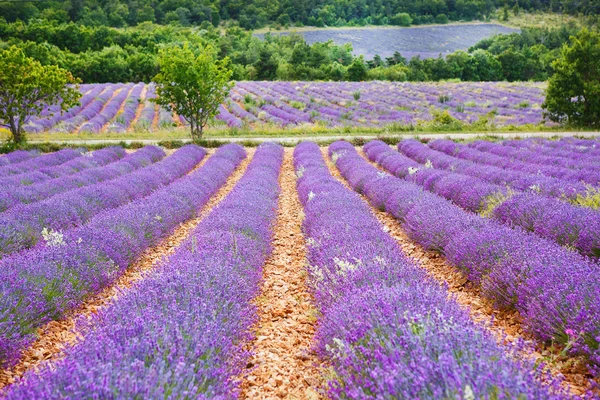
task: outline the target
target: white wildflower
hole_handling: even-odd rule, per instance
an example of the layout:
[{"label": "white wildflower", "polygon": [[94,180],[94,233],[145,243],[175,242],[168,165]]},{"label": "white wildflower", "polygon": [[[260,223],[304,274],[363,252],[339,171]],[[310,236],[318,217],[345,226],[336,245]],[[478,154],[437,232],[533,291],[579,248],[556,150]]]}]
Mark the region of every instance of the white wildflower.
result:
[{"label": "white wildflower", "polygon": [[314,192],[310,191],[308,195],[308,200],[310,201],[316,197],[316,194]]},{"label": "white wildflower", "polygon": [[84,241],[83,240],[81,237],[77,239],[76,243],[80,244]]},{"label": "white wildflower", "polygon": [[157,215],[153,218],[158,221],[162,221],[162,217],[159,215]]},{"label": "white wildflower", "polygon": [[42,236],[47,246],[54,247],[61,246],[65,245],[63,234],[61,232],[52,230],[52,229],[48,230],[48,228],[43,228],[42,232]]},{"label": "white wildflower", "polygon": [[317,243],[315,239],[311,237],[310,237],[306,239],[306,245],[310,247],[316,247],[317,245]]},{"label": "white wildflower", "polygon": [[408,171],[409,175],[412,175],[418,172],[419,169],[416,167],[408,167]]},{"label": "white wildflower", "polygon": [[384,178],[388,176],[389,175],[385,172],[380,171],[378,172],[377,173],[377,177],[380,178]]},{"label": "white wildflower", "polygon": [[541,188],[539,184],[536,184],[532,185],[528,188],[537,193],[539,193],[541,192]]},{"label": "white wildflower", "polygon": [[300,166],[296,171],[296,174],[297,178],[302,178],[304,174],[305,170],[305,168],[304,166]]},{"label": "white wildflower", "polygon": [[355,271],[361,263],[361,261],[357,259],[355,259],[356,264],[353,263],[346,260],[338,259],[340,258],[335,257],[333,261],[337,265],[338,269],[338,275],[340,275],[344,276],[349,272]]},{"label": "white wildflower", "polygon": [[464,389],[463,400],[475,400],[475,396],[473,391],[471,387],[467,384]]},{"label": "white wildflower", "polygon": [[431,169],[432,167],[433,169],[433,163],[431,162],[432,161],[428,159],[425,164],[425,168]]}]

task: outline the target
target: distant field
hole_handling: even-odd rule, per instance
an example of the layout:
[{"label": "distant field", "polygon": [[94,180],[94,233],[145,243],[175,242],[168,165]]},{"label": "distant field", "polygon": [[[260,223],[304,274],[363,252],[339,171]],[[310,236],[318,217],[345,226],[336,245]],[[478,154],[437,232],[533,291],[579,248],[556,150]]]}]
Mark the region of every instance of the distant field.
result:
[{"label": "distant field", "polygon": [[[371,59],[377,54],[383,57],[389,57],[396,51],[400,52],[403,56],[408,58],[417,55],[429,58],[460,50],[465,50],[483,39],[499,34],[507,34],[520,31],[518,29],[496,24],[480,24],[439,25],[402,28],[356,28],[301,30],[297,31],[310,43],[321,42],[332,40],[337,44],[351,43],[355,54],[364,55],[367,59]],[[287,32],[274,32],[271,34],[290,34]],[[265,34],[257,34],[259,38]]]},{"label": "distant field", "polygon": [[[543,83],[447,83],[351,82],[238,82],[221,108],[219,116],[209,125],[208,134],[219,136],[269,134],[321,133],[325,131],[350,133],[356,131],[376,133],[381,130],[398,131],[421,126],[431,127],[436,114],[445,110],[455,119],[465,124],[475,124],[487,121],[478,130],[491,125],[500,129],[538,126],[543,123],[541,105],[544,99]],[[154,84],[82,84],[81,104],[65,113],[33,120],[25,128],[32,138],[54,139],[77,138],[137,138],[154,137],[157,132],[173,131],[172,137],[186,137],[185,121],[150,101],[155,95]]]}]

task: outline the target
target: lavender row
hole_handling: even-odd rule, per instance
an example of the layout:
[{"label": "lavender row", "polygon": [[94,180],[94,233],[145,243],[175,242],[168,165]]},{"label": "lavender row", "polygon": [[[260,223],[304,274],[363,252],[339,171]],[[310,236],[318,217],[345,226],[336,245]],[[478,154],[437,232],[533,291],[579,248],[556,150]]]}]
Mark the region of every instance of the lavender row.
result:
[{"label": "lavender row", "polygon": [[37,157],[40,153],[34,151],[17,150],[4,155],[0,159],[0,167],[2,167],[11,164],[15,164],[23,162],[31,159]]},{"label": "lavender row", "polygon": [[[37,327],[51,320],[60,318],[69,310],[79,305],[91,294],[97,292],[111,283],[147,248],[168,235],[177,225],[194,216],[197,210],[205,204],[245,156],[245,152],[237,146],[230,145],[218,151],[204,167],[190,175],[180,179],[144,198],[94,217],[84,226],[62,233],[52,232],[41,246],[5,259],[0,262],[0,291],[3,295],[0,301],[0,312],[10,317],[0,320],[0,360],[9,365],[18,358],[20,350],[30,342]],[[199,152],[204,150],[192,145]]]},{"label": "lavender row", "polygon": [[92,101],[82,108],[76,113],[71,113],[72,109],[68,111],[69,117],[65,119],[50,129],[50,132],[76,132],[80,127],[85,126],[87,122],[95,118],[102,110],[107,102],[113,97],[114,93],[118,88],[118,85],[109,84],[105,85],[98,85],[102,89],[98,95],[94,97]]},{"label": "lavender row", "polygon": [[45,200],[31,204],[18,206],[0,215],[0,255],[4,256],[33,246],[42,239],[44,231],[52,230],[57,231],[82,225],[93,216],[103,211],[117,207],[145,196],[180,177],[188,172],[198,163],[202,160],[206,153],[203,149],[192,146],[186,146],[165,159],[142,169],[109,181],[92,185],[57,195]]},{"label": "lavender row", "polygon": [[35,118],[28,122],[23,128],[28,132],[39,132],[46,131],[78,115],[104,91],[105,85],[82,85],[80,88],[83,92],[78,105],[64,112],[61,113],[59,106],[52,111],[52,116],[43,112],[39,118]]},{"label": "lavender row", "polygon": [[575,161],[586,160],[590,160],[596,162],[600,156],[600,142],[597,140],[588,140],[576,139],[572,137],[565,137],[555,141],[537,138],[529,138],[521,140],[514,140],[505,142],[504,145],[520,148],[539,151],[546,155],[553,155]]},{"label": "lavender row", "polygon": [[[465,123],[483,122],[499,126],[531,124],[549,124],[544,120],[541,106],[543,99],[543,87],[535,83],[433,83],[373,82],[237,82],[230,96],[219,108],[219,113],[216,118],[231,127],[251,127],[269,124],[284,127],[319,126],[336,127],[384,127],[392,124],[417,125],[433,120],[437,112],[446,111],[454,118]],[[110,131],[123,132],[129,129],[153,129],[156,111],[151,99],[156,96],[154,84],[120,84],[91,85],[81,89],[84,93],[81,106],[69,110],[68,116],[57,116],[39,119],[25,128],[31,131],[67,132],[72,131],[99,132],[107,126]],[[161,108],[158,113],[158,128],[171,128],[176,125],[172,113]],[[139,120],[134,123],[139,101],[143,102]],[[53,110],[44,110],[48,117]],[[177,118],[184,125],[184,120]],[[142,97],[145,86],[146,92]]]},{"label": "lavender row", "polygon": [[97,133],[101,131],[105,125],[111,121],[117,114],[121,106],[128,96],[129,92],[132,88],[134,84],[126,84],[117,89],[118,93],[108,100],[99,112],[80,127],[79,132],[88,132]]},{"label": "lavender row", "polygon": [[83,153],[81,157],[77,157],[71,160],[56,166],[44,167],[34,171],[3,178],[2,182],[5,187],[9,186],[28,185],[42,182],[54,178],[58,178],[62,176],[74,174],[88,168],[99,167],[113,162],[125,156],[125,151],[120,147],[110,147],[95,151]]},{"label": "lavender row", "polygon": [[308,246],[309,284],[322,315],[316,335],[318,353],[331,363],[336,378],[329,382],[328,397],[351,399],[378,398],[490,398],[499,392],[508,398],[562,398],[555,385],[551,388],[543,387],[535,380],[538,373],[531,364],[513,360],[515,348],[500,347],[492,336],[472,322],[468,314],[452,299],[448,299],[447,292],[404,256],[394,239],[383,228],[360,198],[331,177],[316,145],[304,142],[295,149],[295,167],[299,177],[298,190],[305,214],[303,229]]},{"label": "lavender row", "polygon": [[343,145],[344,155],[337,163],[340,170],[354,188],[364,193],[375,205],[384,209],[398,219],[409,236],[427,249],[438,251],[445,255],[448,261],[463,271],[470,280],[481,286],[483,295],[493,300],[498,306],[513,308],[519,311],[523,319],[524,328],[542,341],[554,340],[560,343],[572,345],[572,350],[587,355],[592,364],[600,365],[600,300],[598,266],[586,258],[555,243],[517,228],[512,229],[495,221],[482,218],[466,211],[446,200],[411,183],[381,172],[357,154],[352,146]]},{"label": "lavender row", "polygon": [[126,100],[122,110],[117,113],[115,119],[108,127],[108,132],[125,132],[133,121],[135,119],[139,105],[141,101],[141,94],[145,84],[139,83],[134,86]]},{"label": "lavender row", "polygon": [[435,150],[424,145],[416,140],[404,140],[398,144],[398,150],[409,157],[423,164],[431,163],[435,168],[450,170],[477,177],[488,182],[509,187],[522,192],[533,192],[552,197],[574,200],[579,196],[587,196],[588,188],[583,183],[569,182],[537,174],[534,174],[507,169],[492,165],[480,163],[449,155],[444,152]]},{"label": "lavender row", "polygon": [[[159,160],[164,157],[164,152],[155,146],[147,146],[133,153],[128,155],[116,162],[94,168],[89,168],[81,171],[81,172],[55,179],[48,179],[36,184],[25,186],[9,187],[4,190],[0,190],[0,213],[21,204],[29,204],[44,200],[57,194],[106,181],[111,180],[139,169]],[[112,148],[119,155],[123,150],[120,148]],[[109,153],[110,148],[105,150]]]},{"label": "lavender row", "polygon": [[507,151],[503,155],[499,155],[489,152],[481,151],[473,147],[468,147],[454,142],[450,140],[434,140],[428,144],[432,149],[443,152],[458,158],[467,160],[482,164],[490,165],[505,169],[511,170],[532,175],[540,175],[554,178],[557,184],[564,182],[565,185],[574,183],[583,186],[582,182],[590,184],[597,184],[600,180],[600,174],[591,170],[586,170],[574,171],[568,168],[541,165],[523,161],[518,158],[507,156]]},{"label": "lavender row", "polygon": [[[111,398],[117,392],[119,398],[210,398],[233,399],[239,397],[238,384],[234,379],[246,366],[249,353],[242,346],[250,338],[249,329],[256,320],[256,309],[250,302],[260,291],[261,268],[270,251],[271,228],[275,219],[279,189],[278,178],[283,152],[281,147],[265,143],[258,148],[246,173],[231,192],[193,231],[190,236],[169,259],[163,262],[154,273],[138,284],[89,323],[84,340],[67,351],[66,357],[53,368],[47,368],[39,374],[31,374],[25,384],[10,388],[7,399],[36,398]],[[193,191],[196,185],[190,181],[186,190]]]},{"label": "lavender row", "polygon": [[61,164],[81,156],[83,151],[84,150],[64,149],[59,151],[52,153],[35,157],[26,161],[8,164],[0,167],[0,178],[4,178],[38,170],[42,168],[54,166]]},{"label": "lavender row", "polygon": [[373,141],[364,146],[365,153],[370,160],[376,162],[393,175],[410,181],[453,202],[466,210],[491,217],[506,225],[519,227],[565,246],[569,246],[590,257],[600,257],[600,212],[575,206],[556,199],[532,193],[515,193],[503,186],[486,182],[477,178],[450,171],[429,168],[393,150],[382,141]]},{"label": "lavender row", "polygon": [[513,158],[521,161],[542,166],[541,172],[545,174],[563,179],[572,180],[581,180],[594,185],[600,181],[600,157],[595,156],[587,157],[579,155],[578,159],[563,156],[567,153],[558,149],[552,149],[552,154],[546,154],[538,148],[530,149],[523,147],[514,147],[506,144],[502,144],[485,141],[475,141],[467,146],[485,152],[489,152],[500,156]]}]

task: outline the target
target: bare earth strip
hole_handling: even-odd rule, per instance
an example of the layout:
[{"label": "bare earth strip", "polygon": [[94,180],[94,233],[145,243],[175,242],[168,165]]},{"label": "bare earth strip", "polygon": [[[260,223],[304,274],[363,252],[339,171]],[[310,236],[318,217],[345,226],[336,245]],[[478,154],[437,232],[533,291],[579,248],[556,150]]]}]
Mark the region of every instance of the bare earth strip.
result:
[{"label": "bare earth strip", "polygon": [[273,252],[263,268],[263,287],[260,295],[254,301],[259,310],[259,321],[255,329],[256,338],[249,348],[254,353],[248,365],[249,373],[243,378],[241,399],[268,399],[279,398],[302,399],[319,399],[318,388],[321,384],[320,364],[317,356],[311,350],[316,320],[316,310],[313,305],[312,298],[305,283],[305,242],[301,231],[302,217],[302,209],[296,190],[296,178],[292,162],[292,149],[286,147],[282,170],[279,179],[281,190],[278,208],[278,213],[273,238]]},{"label": "bare earth strip", "polygon": [[[459,304],[469,311],[472,319],[488,330],[501,342],[505,341],[512,342],[519,339],[532,343],[534,339],[522,330],[520,315],[515,311],[506,311],[495,309],[492,302],[481,295],[479,288],[468,280],[458,269],[451,265],[438,253],[426,250],[409,238],[395,218],[384,211],[380,211],[371,206],[367,198],[361,195],[369,205],[373,214],[386,228],[399,245],[403,252],[440,284],[445,285],[449,293]],[[573,394],[582,395],[588,388],[587,370],[583,359],[574,357],[566,358],[561,358],[548,349],[519,354],[523,357],[541,361],[547,364],[550,371],[553,375],[561,374],[565,376],[564,384]],[[323,147],[322,152],[331,173],[336,178],[351,190],[347,183],[327,156],[327,149]],[[361,149],[356,150],[364,157]]]},{"label": "bare earth strip", "polygon": [[[243,175],[254,153],[254,149],[248,149],[248,156],[240,164],[226,182],[200,211],[196,217],[182,224],[167,238],[161,241],[158,245],[148,248],[140,258],[129,267],[112,285],[93,297],[89,298],[86,302],[60,321],[52,321],[37,330],[38,338],[25,352],[18,364],[11,368],[0,370],[0,388],[17,381],[29,370],[38,370],[42,362],[51,362],[59,360],[64,355],[63,350],[81,339],[75,328],[77,320],[84,318],[91,319],[93,315],[117,299],[133,285],[140,281],[150,274],[164,257],[173,254],[175,250],[188,236],[193,230],[230,191]],[[199,168],[209,159],[208,154],[192,172]]]}]

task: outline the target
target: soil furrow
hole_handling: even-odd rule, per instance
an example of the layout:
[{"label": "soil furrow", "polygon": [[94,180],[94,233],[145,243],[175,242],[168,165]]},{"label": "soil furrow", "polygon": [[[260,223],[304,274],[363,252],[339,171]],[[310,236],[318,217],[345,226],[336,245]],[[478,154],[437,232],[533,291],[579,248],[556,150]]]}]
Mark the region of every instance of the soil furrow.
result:
[{"label": "soil furrow", "polygon": [[302,208],[296,190],[296,178],[292,161],[294,149],[286,148],[282,169],[279,179],[281,190],[278,208],[278,213],[273,238],[273,252],[263,268],[263,286],[260,294],[255,300],[259,315],[259,321],[255,327],[256,340],[248,347],[254,353],[248,364],[249,372],[243,377],[241,398],[248,399],[286,398],[295,399],[320,399],[318,388],[321,384],[320,362],[317,356],[311,351],[316,322],[316,311],[305,281],[306,277],[305,266],[306,262],[305,243],[301,230],[302,218]]},{"label": "soil furrow", "polygon": [[[471,318],[493,334],[499,342],[513,342],[520,339],[530,344],[534,343],[532,338],[524,332],[521,326],[521,317],[516,311],[498,310],[493,307],[493,302],[483,297],[478,287],[471,282],[456,268],[448,263],[439,253],[426,250],[409,238],[395,218],[384,211],[378,210],[370,205],[369,201],[365,196],[361,195],[364,201],[368,204],[373,214],[397,242],[402,251],[441,285],[445,286],[449,294],[462,306],[469,311]],[[530,358],[546,363],[551,373],[555,376],[561,374],[565,376],[564,384],[573,394],[582,395],[588,387],[587,371],[584,360],[580,358],[571,358],[567,360],[553,359],[553,354],[547,350],[521,352],[523,358]],[[327,149],[323,148],[322,152],[332,175],[347,187],[352,190],[327,155]],[[358,153],[364,157],[362,150],[357,148]],[[366,160],[381,170],[378,166]]]},{"label": "soil furrow", "polygon": [[[194,229],[210,212],[217,204],[221,202],[243,175],[254,153],[254,149],[248,149],[248,155],[233,172],[226,182],[199,212],[196,217],[183,223],[175,229],[170,236],[161,241],[158,245],[148,248],[140,258],[135,262],[109,287],[89,298],[86,302],[60,321],[52,321],[37,330],[38,339],[25,351],[20,361],[11,368],[0,370],[0,388],[15,382],[23,376],[29,370],[38,370],[42,362],[52,362],[60,359],[63,355],[63,350],[79,341],[81,337],[76,330],[76,322],[83,317],[91,320],[93,315],[117,299],[126,291],[153,271],[160,261],[165,257],[174,253],[175,249],[183,242]],[[198,169],[210,158],[208,154],[190,173]]]}]

